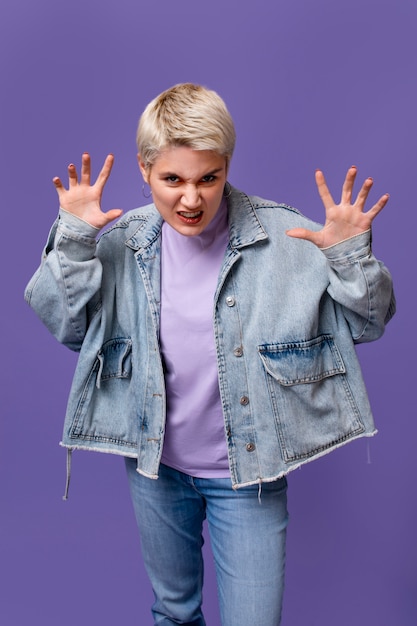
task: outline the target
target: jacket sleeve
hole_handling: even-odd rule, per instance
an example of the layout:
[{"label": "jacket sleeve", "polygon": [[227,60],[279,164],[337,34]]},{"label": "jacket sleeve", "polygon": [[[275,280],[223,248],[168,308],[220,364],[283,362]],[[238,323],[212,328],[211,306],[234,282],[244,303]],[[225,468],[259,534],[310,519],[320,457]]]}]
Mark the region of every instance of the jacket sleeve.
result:
[{"label": "jacket sleeve", "polygon": [[353,339],[357,343],[375,340],[383,334],[386,324],[394,314],[396,307],[391,275],[383,263],[377,260],[371,250],[371,230],[322,250],[328,260],[330,267],[330,280],[328,291],[333,300],[340,304],[343,308],[344,315],[350,326]]},{"label": "jacket sleeve", "polygon": [[41,264],[27,285],[25,292],[25,299],[53,335],[62,343],[74,351],[80,350],[86,332],[91,319],[101,311],[100,291],[102,276],[102,265],[96,254],[96,237],[99,231],[88,223],[66,212],[61,209],[58,217],[53,225],[45,248],[43,252]]}]

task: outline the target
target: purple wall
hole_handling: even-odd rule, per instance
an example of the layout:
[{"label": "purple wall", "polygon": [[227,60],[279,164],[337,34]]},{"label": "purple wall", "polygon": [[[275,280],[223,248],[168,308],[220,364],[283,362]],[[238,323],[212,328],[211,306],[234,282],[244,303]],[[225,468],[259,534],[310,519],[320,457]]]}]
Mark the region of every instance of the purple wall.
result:
[{"label": "purple wall", "polygon": [[[374,198],[389,190],[392,199],[374,227],[374,250],[391,268],[396,284],[399,312],[382,340],[359,349],[379,432],[375,440],[356,442],[290,475],[290,512],[287,584],[283,626],[414,626],[417,622],[416,473],[414,455],[416,437],[414,291],[416,268],[416,212],[413,203],[416,160],[416,32],[417,6],[414,0],[256,0],[176,0],[107,0],[2,0],[0,8],[0,160],[2,232],[1,256],[2,316],[0,483],[0,623],[9,626],[80,626],[151,625],[149,610],[152,596],[138,553],[138,539],[120,458],[75,452],[70,500],[64,504],[65,452],[58,447],[68,389],[76,357],[54,341],[23,302],[23,289],[38,263],[47,232],[58,208],[51,177],[64,176],[69,161],[79,163],[81,151],[90,150],[96,170],[108,151],[116,155],[115,167],[104,198],[105,207],[131,208],[144,202],[136,163],[134,138],[137,119],[145,104],[164,88],[181,81],[201,82],[223,95],[236,121],[238,141],[230,179],[239,188],[294,205],[319,221],[323,214],[314,183],[314,169],[323,167],[332,189],[338,190],[348,165],[357,164],[361,179],[371,174],[375,180]],[[205,604],[209,626],[219,626],[212,565],[208,559]]]}]

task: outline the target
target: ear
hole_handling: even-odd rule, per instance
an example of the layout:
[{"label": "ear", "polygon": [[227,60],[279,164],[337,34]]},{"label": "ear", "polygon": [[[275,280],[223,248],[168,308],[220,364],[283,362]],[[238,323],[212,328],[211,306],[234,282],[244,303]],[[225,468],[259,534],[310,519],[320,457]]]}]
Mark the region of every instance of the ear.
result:
[{"label": "ear", "polygon": [[137,157],[140,170],[145,183],[149,184],[149,169],[146,169],[145,165],[142,159],[140,154],[138,154]]}]

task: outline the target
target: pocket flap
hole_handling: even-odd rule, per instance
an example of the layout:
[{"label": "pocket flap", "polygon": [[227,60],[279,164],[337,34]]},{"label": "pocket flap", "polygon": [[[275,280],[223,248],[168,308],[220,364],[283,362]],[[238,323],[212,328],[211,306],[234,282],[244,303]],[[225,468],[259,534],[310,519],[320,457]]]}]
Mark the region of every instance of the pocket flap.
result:
[{"label": "pocket flap", "polygon": [[345,373],[345,367],[339,351],[331,335],[322,335],[310,340],[297,342],[266,344],[258,346],[258,350],[264,366],[268,373],[282,385],[292,385],[308,383],[318,381],[331,376]]}]

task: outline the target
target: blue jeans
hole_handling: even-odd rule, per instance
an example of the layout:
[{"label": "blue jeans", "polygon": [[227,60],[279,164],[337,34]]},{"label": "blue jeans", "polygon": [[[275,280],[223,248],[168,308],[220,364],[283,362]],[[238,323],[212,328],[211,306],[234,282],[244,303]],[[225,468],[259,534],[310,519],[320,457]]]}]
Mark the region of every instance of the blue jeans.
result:
[{"label": "blue jeans", "polygon": [[286,500],[287,482],[285,478],[272,482],[233,490],[229,478],[213,479],[195,478],[161,464],[158,480],[149,479],[136,473],[136,460],[125,459],[135,513],[139,528],[144,562],[156,598],[152,609],[155,625],[164,626],[179,624],[191,626],[205,626],[205,621],[201,610],[203,581],[202,534],[203,520],[207,519],[215,565],[222,626],[278,626],[280,621],[284,583],[285,541],[288,518]]}]

